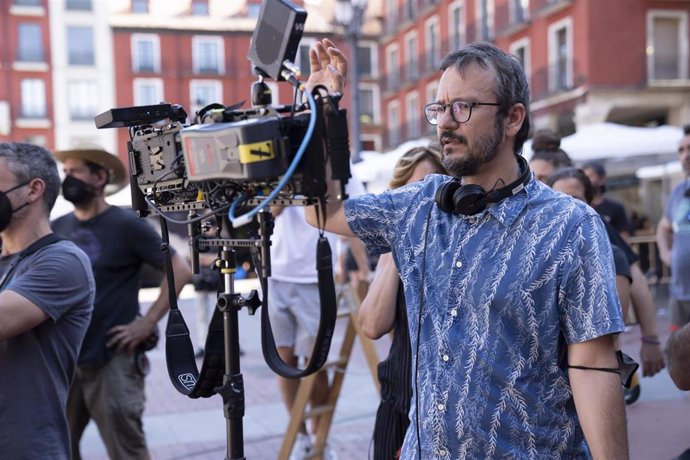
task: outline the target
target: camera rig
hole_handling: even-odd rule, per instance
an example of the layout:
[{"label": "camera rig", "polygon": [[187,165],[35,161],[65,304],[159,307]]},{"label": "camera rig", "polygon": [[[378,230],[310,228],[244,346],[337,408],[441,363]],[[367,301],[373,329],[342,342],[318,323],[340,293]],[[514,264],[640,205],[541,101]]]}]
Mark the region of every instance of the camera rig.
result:
[{"label": "camera rig", "polygon": [[[298,80],[299,70],[293,63],[307,16],[306,11],[284,0],[264,0],[248,55],[259,78],[252,87],[252,108],[242,110],[240,105],[210,104],[196,113],[192,123],[187,124],[187,114],[180,105],[164,103],[146,106],[115,108],[95,116],[97,128],[127,128],[129,132],[128,148],[132,205],[140,217],[156,212],[160,218],[171,308],[166,329],[166,359],[171,382],[178,391],[193,398],[211,396],[217,393],[223,397],[227,422],[228,458],[243,458],[241,419],[244,414],[244,392],[240,368],[237,312],[245,306],[251,315],[261,305],[263,354],[270,369],[285,377],[298,378],[317,371],[326,362],[335,325],[336,307],[331,250],[322,232],[316,249],[321,309],[320,324],[310,362],[301,370],[290,367],[280,359],[274,343],[267,309],[270,250],[273,219],[268,206],[319,205],[323,211],[326,199],[346,199],[345,186],[350,176],[349,148],[346,110],[339,107],[340,93],[331,94],[321,85],[309,90]],[[193,273],[199,272],[199,253],[215,249],[219,254],[213,266],[223,275],[218,290],[217,306],[211,319],[201,371],[197,367],[188,328],[177,305],[169,248],[167,222],[187,225]],[[250,249],[263,294],[263,299],[254,291],[245,297],[233,291],[237,247]],[[265,78],[288,82],[295,87],[295,102],[291,105],[273,105]],[[255,233],[246,238],[232,238],[241,227],[255,220],[258,224]],[[336,196],[326,196],[330,179],[341,184]],[[213,219],[217,224],[216,236],[209,236],[207,231]],[[187,212],[186,220],[173,216],[181,212]],[[297,103],[301,95],[307,103]]]}]

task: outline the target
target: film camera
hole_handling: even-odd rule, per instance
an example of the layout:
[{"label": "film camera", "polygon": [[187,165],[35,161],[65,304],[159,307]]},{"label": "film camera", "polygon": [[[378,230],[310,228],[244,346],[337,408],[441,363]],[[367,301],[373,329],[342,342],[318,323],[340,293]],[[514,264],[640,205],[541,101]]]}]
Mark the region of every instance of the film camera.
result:
[{"label": "film camera", "polygon": [[[237,105],[210,104],[195,114],[193,123],[187,125],[187,114],[181,106],[167,103],[147,106],[115,108],[95,116],[97,128],[128,128],[130,136],[128,147],[133,208],[143,217],[153,210],[160,215],[171,305],[166,328],[166,358],[170,379],[177,390],[193,398],[222,394],[233,435],[228,437],[229,445],[227,458],[241,458],[241,419],[244,409],[243,385],[239,367],[237,311],[246,306],[252,314],[261,305],[263,354],[270,368],[282,376],[298,378],[317,371],[326,361],[335,325],[336,307],[330,248],[325,238],[321,238],[316,249],[321,307],[321,320],[310,362],[301,370],[290,367],[280,360],[274,343],[266,306],[268,289],[266,279],[270,274],[270,239],[273,218],[266,208],[270,205],[307,205],[321,203],[326,199],[329,178],[341,184],[336,199],[345,199],[344,187],[350,176],[348,133],[345,110],[339,107],[340,94],[332,94],[320,85],[309,91],[298,79],[299,71],[293,63],[306,21],[307,12],[285,0],[264,0],[248,55],[258,77],[252,88],[252,108],[243,110]],[[210,324],[201,371],[197,370],[189,331],[177,306],[167,241],[167,221],[187,225],[194,273],[198,273],[198,253],[217,248],[216,266],[223,276],[218,291],[217,305]],[[232,286],[236,260],[232,247],[250,247],[264,296],[259,301],[254,290],[247,298],[235,293]],[[266,78],[289,83],[295,87],[295,101],[307,101],[285,106],[273,105]],[[253,221],[256,215],[258,223],[257,234],[247,239],[232,239],[231,230]],[[216,237],[209,237],[201,231],[201,222],[217,221]],[[188,211],[188,220],[174,219],[171,214]]]},{"label": "film camera", "polygon": [[[197,113],[192,124],[186,124],[187,115],[182,106],[164,103],[157,105],[120,108],[114,108],[96,116],[95,121],[98,128],[128,127],[130,135],[128,146],[133,206],[141,216],[147,214],[150,206],[160,212],[188,210],[203,207],[214,211],[228,207],[231,220],[235,227],[248,223],[259,210],[270,203],[284,205],[313,203],[326,194],[328,174],[342,185],[339,199],[344,197],[344,186],[350,176],[348,134],[345,110],[338,107],[341,94],[329,94],[324,87],[316,87],[310,94],[298,80],[299,71],[293,63],[306,19],[306,11],[283,0],[264,1],[248,54],[259,77],[252,89],[252,108],[241,111],[238,106],[208,105]],[[309,103],[286,106],[272,106],[270,91],[263,78],[289,82],[296,87],[296,94],[303,93]],[[235,209],[242,205],[256,206],[252,212],[239,217],[234,215]],[[326,172],[326,164],[330,158],[331,170]]]}]

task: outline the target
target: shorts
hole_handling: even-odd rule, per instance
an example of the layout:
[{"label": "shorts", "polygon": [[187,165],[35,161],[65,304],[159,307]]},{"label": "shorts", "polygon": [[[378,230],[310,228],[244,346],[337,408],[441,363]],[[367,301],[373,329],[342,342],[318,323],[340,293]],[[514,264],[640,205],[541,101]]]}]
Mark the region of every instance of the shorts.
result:
[{"label": "shorts", "polygon": [[268,300],[268,310],[276,346],[293,348],[294,354],[299,357],[307,357],[311,356],[320,320],[320,301],[318,283],[296,283],[279,281],[269,277]]},{"label": "shorts", "polygon": [[690,322],[690,300],[679,300],[671,297],[669,308],[669,327],[672,332],[680,328]]}]

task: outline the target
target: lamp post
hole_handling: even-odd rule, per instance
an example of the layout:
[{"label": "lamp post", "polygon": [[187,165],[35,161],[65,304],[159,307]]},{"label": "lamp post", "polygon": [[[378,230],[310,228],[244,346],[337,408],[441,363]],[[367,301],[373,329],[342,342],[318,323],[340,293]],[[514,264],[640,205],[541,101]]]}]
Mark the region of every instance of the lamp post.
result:
[{"label": "lamp post", "polygon": [[351,48],[352,58],[350,66],[351,84],[352,82],[350,107],[351,117],[352,151],[352,161],[356,162],[360,161],[361,144],[360,133],[360,113],[359,86],[359,57],[358,42],[361,37],[361,28],[363,24],[364,13],[366,9],[367,0],[336,0],[335,17],[336,24],[344,28],[346,38]]}]

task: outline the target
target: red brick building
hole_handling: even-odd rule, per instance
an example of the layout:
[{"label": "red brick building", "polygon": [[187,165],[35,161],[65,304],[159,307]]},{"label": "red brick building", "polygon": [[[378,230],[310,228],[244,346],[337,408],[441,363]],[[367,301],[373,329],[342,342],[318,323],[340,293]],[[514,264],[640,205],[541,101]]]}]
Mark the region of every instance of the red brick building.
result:
[{"label": "red brick building", "polygon": [[0,0],[0,141],[25,141],[52,148],[54,144],[54,129],[52,121],[53,107],[53,89],[52,85],[49,16],[49,3],[45,0]]},{"label": "red brick building", "polygon": [[564,135],[572,134],[578,126],[606,121],[639,126],[655,124],[682,124],[690,121],[689,30],[690,3],[683,0],[386,0],[383,6],[382,71],[385,76],[382,103],[386,119],[386,146],[390,148],[425,133],[433,134],[421,115],[422,105],[434,99],[440,59],[449,51],[472,41],[488,40],[520,57],[524,64],[532,86],[532,107],[535,128],[549,127]]}]

